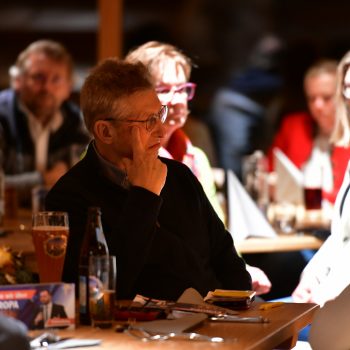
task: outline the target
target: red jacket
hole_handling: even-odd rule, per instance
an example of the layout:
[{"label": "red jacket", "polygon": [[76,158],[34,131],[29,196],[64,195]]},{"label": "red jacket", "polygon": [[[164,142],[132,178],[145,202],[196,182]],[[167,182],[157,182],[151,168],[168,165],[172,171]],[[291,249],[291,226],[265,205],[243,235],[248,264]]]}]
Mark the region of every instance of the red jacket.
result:
[{"label": "red jacket", "polygon": [[[278,148],[287,155],[290,160],[300,169],[310,156],[312,151],[313,144],[314,122],[312,118],[308,113],[301,112],[288,115],[284,118],[280,127],[268,152],[269,168],[271,172],[274,168],[273,161],[273,149]],[[330,193],[323,192],[323,197],[332,203],[334,202],[343,180],[345,171],[350,157],[350,147],[336,147],[338,146],[332,148],[331,159],[333,170],[333,191]]]}]

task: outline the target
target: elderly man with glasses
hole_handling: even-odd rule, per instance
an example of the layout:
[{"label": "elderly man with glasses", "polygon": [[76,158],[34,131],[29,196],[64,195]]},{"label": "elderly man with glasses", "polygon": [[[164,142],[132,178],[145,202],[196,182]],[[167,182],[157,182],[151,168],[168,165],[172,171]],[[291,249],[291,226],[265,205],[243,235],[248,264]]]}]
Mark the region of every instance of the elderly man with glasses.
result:
[{"label": "elderly man with glasses", "polygon": [[99,64],[86,79],[81,92],[81,105],[86,126],[94,138],[88,149],[85,157],[65,175],[61,178],[49,193],[46,202],[48,209],[67,211],[69,215],[70,233],[63,275],[63,281],[78,283],[78,257],[82,242],[88,207],[99,206],[102,212],[102,222],[110,254],[116,255],[118,268],[117,283],[117,297],[121,299],[131,299],[137,294],[155,298],[176,300],[186,288],[193,287],[204,296],[209,291],[217,288],[230,289],[251,289],[251,279],[243,261],[237,254],[232,239],[210,204],[198,180],[186,166],[173,160],[158,157],[159,149],[166,134],[164,122],[167,110],[158,98],[146,67],[140,63],[135,64],[115,59],[107,59]]},{"label": "elderly man with glasses", "polygon": [[[192,65],[191,59],[173,45],[155,41],[150,41],[129,52],[125,59],[131,62],[141,62],[149,68],[158,97],[162,104],[168,106],[169,112],[164,127],[166,133],[161,142],[160,155],[164,157],[177,160],[187,165],[200,181],[207,196],[214,209],[222,221],[225,222],[225,217],[216,195],[216,189],[212,169],[206,154],[199,148],[192,145],[191,141],[185,133],[182,128],[186,122],[189,114],[188,101],[192,100],[195,94],[196,84],[189,82]],[[252,266],[246,266],[251,275],[253,282],[253,287],[258,295],[267,293],[271,287],[271,283],[265,273],[259,268]]]}]

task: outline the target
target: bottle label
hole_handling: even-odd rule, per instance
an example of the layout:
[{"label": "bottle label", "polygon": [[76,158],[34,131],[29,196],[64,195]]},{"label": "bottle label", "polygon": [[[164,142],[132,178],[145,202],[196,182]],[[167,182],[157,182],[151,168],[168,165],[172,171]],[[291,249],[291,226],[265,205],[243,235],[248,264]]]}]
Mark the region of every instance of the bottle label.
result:
[{"label": "bottle label", "polygon": [[2,221],[3,221],[5,213],[5,184],[4,186],[5,177],[3,172],[0,168],[0,225],[4,224],[3,223]]},{"label": "bottle label", "polygon": [[86,314],[87,312],[87,277],[85,276],[79,276],[79,305],[80,305],[79,309],[81,314]]}]

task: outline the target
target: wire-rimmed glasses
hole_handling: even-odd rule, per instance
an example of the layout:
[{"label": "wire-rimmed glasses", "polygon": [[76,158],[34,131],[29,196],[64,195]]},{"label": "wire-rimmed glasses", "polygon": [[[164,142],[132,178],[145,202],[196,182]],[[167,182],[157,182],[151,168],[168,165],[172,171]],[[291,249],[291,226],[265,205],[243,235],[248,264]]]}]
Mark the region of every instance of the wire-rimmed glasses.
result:
[{"label": "wire-rimmed glasses", "polygon": [[186,83],[175,85],[168,85],[164,84],[156,86],[155,90],[160,100],[164,99],[169,100],[176,94],[186,94],[186,97],[189,102],[194,96],[196,88],[196,84],[194,83],[188,82]]},{"label": "wire-rimmed glasses", "polygon": [[168,112],[168,108],[166,105],[162,105],[162,106],[158,113],[153,114],[148,118],[145,120],[125,119],[119,119],[111,117],[103,119],[103,120],[108,121],[122,122],[137,123],[144,123],[147,131],[150,132],[153,130],[156,125],[158,120],[163,124],[165,121],[167,117]]}]

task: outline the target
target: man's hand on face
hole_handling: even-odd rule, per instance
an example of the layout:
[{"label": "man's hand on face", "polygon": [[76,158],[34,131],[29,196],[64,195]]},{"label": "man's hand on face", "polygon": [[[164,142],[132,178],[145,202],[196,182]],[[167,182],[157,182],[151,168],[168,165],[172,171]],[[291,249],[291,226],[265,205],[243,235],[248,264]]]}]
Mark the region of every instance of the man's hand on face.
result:
[{"label": "man's hand on face", "polygon": [[167,174],[167,166],[158,159],[158,154],[159,146],[156,144],[147,146],[142,143],[140,133],[140,127],[134,126],[131,131],[132,143],[133,159],[123,158],[123,164],[129,180],[132,185],[142,187],[158,195],[159,195],[165,183]]}]

